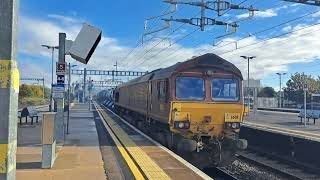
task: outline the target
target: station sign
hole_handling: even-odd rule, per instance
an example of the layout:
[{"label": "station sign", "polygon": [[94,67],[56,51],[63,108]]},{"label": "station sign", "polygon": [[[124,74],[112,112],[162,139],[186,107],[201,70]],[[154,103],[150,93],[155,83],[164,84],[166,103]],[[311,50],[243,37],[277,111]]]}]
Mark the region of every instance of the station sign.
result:
[{"label": "station sign", "polygon": [[59,91],[59,93],[53,92],[52,95],[53,98],[57,99],[58,98],[63,99],[64,97],[64,93],[60,93]]},{"label": "station sign", "polygon": [[65,75],[66,73],[66,63],[64,62],[57,62],[56,65],[56,75]]},{"label": "station sign", "polygon": [[64,92],[65,90],[65,85],[63,84],[53,84],[52,87],[52,91],[55,92]]},{"label": "station sign", "polygon": [[52,87],[52,97],[55,98],[64,98],[64,94],[65,88],[64,84],[53,84]]},{"label": "station sign", "polygon": [[65,84],[65,76],[63,75],[57,75],[57,84]]}]

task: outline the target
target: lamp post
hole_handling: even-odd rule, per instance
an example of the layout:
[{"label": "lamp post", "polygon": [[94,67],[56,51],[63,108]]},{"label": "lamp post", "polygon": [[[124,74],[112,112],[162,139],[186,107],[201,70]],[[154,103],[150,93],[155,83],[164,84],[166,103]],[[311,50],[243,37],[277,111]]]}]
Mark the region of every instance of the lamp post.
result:
[{"label": "lamp post", "polygon": [[[115,73],[116,71],[116,75],[117,77],[118,65],[116,60],[116,64],[114,66],[116,69]],[[114,81],[114,73],[112,73],[112,81]]]},{"label": "lamp post", "polygon": [[59,46],[52,46],[46,45],[42,45],[40,46],[44,47],[48,49],[51,49],[52,53],[52,65],[51,69],[52,73],[51,83],[51,87],[50,100],[49,111],[53,111],[52,105],[53,101],[52,92],[53,79],[54,73],[54,51],[55,49],[59,49]]},{"label": "lamp post", "polygon": [[281,91],[282,87],[281,89],[282,83],[282,76],[288,74],[286,73],[277,73],[275,74],[279,75],[279,81],[280,79],[279,84],[280,84],[279,95],[279,108],[283,107],[282,106],[282,98]]},{"label": "lamp post", "polygon": [[[250,85],[249,81],[250,73],[250,60],[254,59],[255,58],[257,57],[255,56],[239,56],[247,60],[248,71],[247,74],[247,92],[248,90],[247,95],[248,100],[247,98],[249,110],[250,112],[250,100],[249,89]],[[249,115],[249,112],[248,113]]]}]

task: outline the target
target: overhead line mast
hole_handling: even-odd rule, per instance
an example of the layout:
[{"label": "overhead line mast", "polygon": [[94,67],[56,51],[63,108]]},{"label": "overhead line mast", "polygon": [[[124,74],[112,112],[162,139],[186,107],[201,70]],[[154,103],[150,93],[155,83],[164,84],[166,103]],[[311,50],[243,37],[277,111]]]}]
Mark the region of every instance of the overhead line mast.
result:
[{"label": "overhead line mast", "polygon": [[173,19],[172,17],[169,19],[161,19],[167,22],[174,21],[184,23],[186,23],[200,27],[201,31],[205,31],[205,26],[210,25],[219,25],[230,26],[233,28],[234,32],[238,26],[236,23],[229,23],[220,21],[216,21],[215,19],[207,17],[205,17],[205,10],[213,10],[217,12],[218,16],[222,15],[224,11],[232,9],[244,10],[248,10],[251,17],[252,15],[253,17],[254,11],[258,11],[252,7],[253,6],[247,7],[242,6],[235,4],[233,4],[229,2],[220,0],[212,1],[203,1],[205,0],[191,2],[170,0],[165,0],[164,2],[177,5],[178,4],[197,6],[201,8],[201,16],[200,18],[180,19]]},{"label": "overhead line mast", "polygon": [[[248,10],[249,12],[249,18],[253,16],[255,11],[259,11],[258,10],[253,8],[252,6],[248,7],[241,6],[242,3],[238,4],[233,4],[229,2],[221,0],[211,1],[207,1],[203,0],[199,1],[185,1],[169,0],[165,0],[162,2],[172,4],[174,8],[174,11],[170,12],[171,13],[175,12],[178,4],[184,5],[197,6],[201,8],[200,17],[200,18],[193,17],[188,19],[189,18],[181,19],[176,19],[171,16],[170,18],[164,18],[160,19],[166,22],[164,26],[152,31],[146,31],[148,29],[147,24],[147,20],[156,19],[153,17],[161,17],[168,14],[166,14],[152,17],[153,18],[148,18],[145,22],[145,28],[144,26],[145,31],[143,37],[151,34],[156,33],[169,28],[171,27],[171,22],[173,21],[182,23],[187,24],[189,24],[200,27],[201,31],[205,31],[205,26],[210,25],[219,25],[226,26],[226,31],[228,34],[235,33],[237,29],[238,26],[236,22],[232,22],[230,23],[228,22],[218,21],[215,19],[208,17],[206,17],[205,12],[205,10],[213,10],[217,12],[219,18],[219,16],[221,16],[227,11],[235,9],[242,10]],[[229,30],[230,26],[233,29]]]}]

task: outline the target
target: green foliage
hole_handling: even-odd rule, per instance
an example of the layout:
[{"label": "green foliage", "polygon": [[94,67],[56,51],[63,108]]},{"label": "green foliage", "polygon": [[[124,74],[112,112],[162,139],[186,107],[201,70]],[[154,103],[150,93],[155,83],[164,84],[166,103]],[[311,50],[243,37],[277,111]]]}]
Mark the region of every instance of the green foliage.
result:
[{"label": "green foliage", "polygon": [[299,103],[303,103],[304,99],[304,95],[303,88],[304,83],[307,83],[308,87],[308,99],[310,99],[311,95],[311,93],[319,93],[320,91],[320,81],[319,77],[316,79],[314,78],[310,75],[306,75],[302,73],[295,73],[295,74],[290,76],[292,77],[287,81],[286,86],[288,87],[284,88],[285,99],[286,98],[287,98],[292,101]]},{"label": "green foliage", "polygon": [[276,92],[275,92],[274,88],[270,87],[265,87],[259,91],[258,96],[259,97],[274,97],[276,96]]},{"label": "green foliage", "polygon": [[50,97],[50,89],[45,87],[44,92],[45,90],[45,100],[43,100],[43,87],[39,85],[32,85],[22,84],[21,86],[20,84],[19,95],[19,106],[20,108],[32,105],[38,105],[47,104],[49,103],[48,100]]},{"label": "green foliage", "polygon": [[[43,96],[43,87],[38,85],[32,85],[22,84],[21,86],[20,84],[19,97],[19,98],[36,97],[42,98]],[[50,96],[50,89],[45,87],[45,98],[49,98]]]},{"label": "green foliage", "polygon": [[20,99],[22,97],[31,97],[33,94],[32,89],[31,91],[31,87],[30,89],[29,86],[25,84],[22,84],[19,89],[19,95]]}]

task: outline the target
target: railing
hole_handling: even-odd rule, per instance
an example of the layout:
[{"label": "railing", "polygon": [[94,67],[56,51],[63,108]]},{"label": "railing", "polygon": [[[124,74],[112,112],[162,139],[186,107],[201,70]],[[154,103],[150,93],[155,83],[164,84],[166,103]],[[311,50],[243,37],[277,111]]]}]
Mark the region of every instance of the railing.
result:
[{"label": "railing", "polygon": [[281,112],[296,113],[300,113],[300,109],[282,108],[275,108],[263,107],[259,107],[257,108],[258,110],[271,111]]}]

